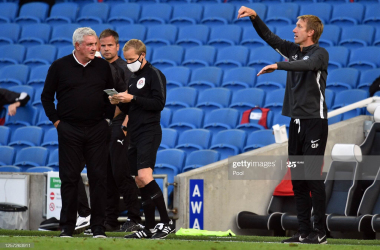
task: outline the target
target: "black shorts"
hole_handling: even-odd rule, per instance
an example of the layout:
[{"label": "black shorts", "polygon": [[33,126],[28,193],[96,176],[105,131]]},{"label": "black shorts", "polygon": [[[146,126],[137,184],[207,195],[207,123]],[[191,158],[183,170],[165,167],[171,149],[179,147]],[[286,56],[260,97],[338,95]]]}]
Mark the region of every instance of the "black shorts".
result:
[{"label": "black shorts", "polygon": [[152,168],[153,171],[156,162],[156,158],[157,152],[161,142],[162,134],[157,134],[153,135],[146,136],[146,135],[139,137],[134,140],[130,139],[130,145],[128,151],[128,158],[130,163],[131,175],[138,176],[138,170],[146,168]]}]

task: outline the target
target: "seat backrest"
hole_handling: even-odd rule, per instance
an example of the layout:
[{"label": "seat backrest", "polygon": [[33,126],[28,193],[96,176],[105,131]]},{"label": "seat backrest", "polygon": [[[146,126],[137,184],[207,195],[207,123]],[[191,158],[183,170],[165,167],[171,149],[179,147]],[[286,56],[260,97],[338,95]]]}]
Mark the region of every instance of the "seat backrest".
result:
[{"label": "seat backrest", "polygon": [[44,43],[47,43],[49,40],[50,39],[51,27],[50,25],[43,23],[39,23],[35,24],[32,24],[25,26],[22,27],[21,35],[20,38],[30,38],[30,37],[42,39]]},{"label": "seat backrest", "polygon": [[57,50],[56,52],[56,47],[53,45],[48,45],[44,44],[46,45],[38,45],[30,47],[27,51],[25,60],[32,59],[36,59],[36,58],[45,60],[50,63],[54,63],[53,62],[56,58]]},{"label": "seat backrest", "polygon": [[[14,42],[17,42],[19,38],[21,28],[19,27],[21,26],[15,23],[1,23],[0,26],[0,37],[2,37],[10,39]],[[1,2],[0,4],[0,9],[1,7]]]},{"label": "seat backrest", "polygon": [[21,63],[23,62],[26,50],[26,49],[23,45],[15,44],[9,44],[11,45],[6,45],[0,46],[0,53],[2,58],[11,58],[15,60],[19,63]]},{"label": "seat backrest", "polygon": [[368,83],[366,84],[371,85],[375,79],[379,77],[380,75],[380,68],[376,68],[378,69],[370,69],[363,72],[361,72],[360,80],[359,83],[361,84],[363,84]]},{"label": "seat backrest", "polygon": [[34,101],[33,99],[35,91],[36,90],[32,87],[23,85],[19,85],[17,86],[9,87],[8,90],[18,93],[22,93],[23,92],[27,93],[30,97],[30,101],[27,103],[30,104]]},{"label": "seat backrest", "polygon": [[172,6],[168,4],[162,3],[158,3],[160,4],[151,4],[143,5],[142,7],[141,18],[152,17],[157,17],[163,19],[167,24],[171,17],[172,11]]},{"label": "seat backrest", "polygon": [[20,150],[16,156],[15,163],[17,165],[24,165],[24,163],[28,165],[28,161],[29,162],[33,163],[33,165],[38,166],[45,166],[47,162],[48,155],[48,151],[46,148],[40,147],[27,147],[29,148],[24,148]]},{"label": "seat backrest", "polygon": [[18,4],[11,2],[4,2],[0,3],[0,15],[2,18],[0,18],[0,20],[3,18],[4,18],[4,22],[6,20],[10,22],[12,22],[15,18],[18,12],[19,8]]},{"label": "seat backrest", "polygon": [[177,88],[173,89],[167,93],[167,96],[166,101],[168,104],[172,102],[179,102],[187,104],[190,107],[194,107],[197,99],[197,96],[198,94],[196,89],[188,87],[180,87],[182,88]]},{"label": "seat backrest", "polygon": [[43,143],[52,142],[58,142],[58,135],[57,130],[56,128],[52,128],[48,130],[47,130],[45,134],[43,139]]},{"label": "seat backrest", "polygon": [[184,62],[190,61],[192,60],[196,61],[200,60],[204,61],[210,65],[210,66],[214,64],[216,53],[216,49],[212,46],[199,46],[195,47],[186,49],[184,60]]},{"label": "seat backrest", "polygon": [[256,82],[256,70],[255,70],[250,67],[239,67],[225,71],[223,78],[223,83],[230,82],[240,82],[248,84],[248,86],[254,86]]},{"label": "seat backrest", "polygon": [[189,68],[180,66],[176,66],[178,67],[169,67],[162,70],[164,71],[162,71],[166,78],[167,84],[170,83],[178,83],[183,85],[181,86],[186,86],[190,78],[190,76],[191,72]]},{"label": "seat backrest", "polygon": [[[114,30],[114,26],[108,23],[104,23],[102,24],[97,24],[91,25],[91,28],[96,32],[97,36],[101,36],[100,35],[103,30],[109,29]],[[121,50],[123,49],[121,48],[120,48]]]},{"label": "seat backrest", "polygon": [[257,80],[256,86],[259,84],[263,84],[274,83],[282,85],[284,88],[286,83],[286,78],[287,72],[285,71],[277,70],[279,71],[275,71],[270,74],[268,74],[260,75]]},{"label": "seat backrest", "polygon": [[225,4],[209,5],[205,5],[204,8],[204,13],[203,17],[206,18],[214,17],[223,18],[229,23],[231,23],[235,13],[235,9],[234,5],[227,3],[223,3]]},{"label": "seat backrest", "polygon": [[299,15],[306,15],[306,14],[310,15],[314,15],[319,17],[325,24],[328,23],[331,17],[332,9],[332,5],[328,3],[318,2],[319,3],[305,4],[300,5],[300,11]]},{"label": "seat backrest", "polygon": [[50,17],[64,17],[68,18],[73,22],[74,22],[76,18],[79,11],[79,7],[77,3],[71,2],[65,2],[61,3],[57,3],[52,6],[50,14]]},{"label": "seat backrest", "polygon": [[146,34],[146,30],[147,30],[145,26],[140,24],[131,24],[133,25],[129,25],[116,27],[116,30],[119,34],[119,41],[127,42],[129,40],[133,38],[138,39],[144,41],[145,39]]},{"label": "seat backrest", "polygon": [[352,89],[356,88],[359,78],[359,72],[357,69],[349,68],[341,68],[330,71],[327,78],[327,84],[342,83],[348,84]]},{"label": "seat backrest", "polygon": [[50,66],[51,65],[40,65],[42,66],[38,66],[32,69],[31,70],[29,79],[29,83],[31,81],[35,81],[44,82],[46,78],[48,70],[49,70]]},{"label": "seat backrest", "polygon": [[341,29],[339,26],[335,25],[329,25],[329,24],[324,26],[323,32],[319,41],[321,45],[326,46],[328,42],[333,43],[329,45],[327,46],[330,46],[338,45],[339,40],[340,42]]},{"label": "seat backrest", "polygon": [[163,126],[166,127],[170,124],[172,116],[172,113],[170,109],[168,108],[164,108],[161,112],[161,117],[160,121]]},{"label": "seat backrest", "polygon": [[43,129],[39,127],[33,126],[27,126],[25,127],[17,128],[13,133],[11,137],[10,143],[16,143],[19,141],[24,141],[32,143],[35,146],[40,146],[42,140],[43,134]]},{"label": "seat backrest", "polygon": [[280,37],[282,39],[287,40],[293,42],[294,40],[294,35],[293,31],[295,27],[295,25],[291,24],[289,25],[281,26],[277,27],[276,31],[276,35]]},{"label": "seat backrest", "polygon": [[8,145],[8,144],[10,137],[11,132],[9,127],[4,126],[0,126],[0,146],[4,146]]},{"label": "seat backrest", "polygon": [[25,17],[32,16],[40,19],[40,21],[44,21],[48,14],[49,9],[49,5],[45,3],[41,2],[30,2],[32,3],[27,3],[21,6],[20,10],[19,17]]},{"label": "seat backrest", "polygon": [[220,86],[221,81],[223,73],[223,72],[220,68],[216,67],[205,67],[201,68],[194,70],[191,77],[191,81],[207,81],[213,83],[217,86]]},{"label": "seat backrest", "polygon": [[260,130],[252,132],[248,137],[246,145],[248,146],[253,145],[257,145],[260,147],[266,146],[271,144],[275,143],[275,139],[273,133],[274,132],[270,129],[266,129],[268,130]]},{"label": "seat backrest", "polygon": [[84,17],[91,16],[100,18],[104,23],[107,20],[109,12],[109,5],[105,3],[99,2],[95,3],[92,3],[88,4],[81,8],[79,15],[79,17]]},{"label": "seat backrest", "polygon": [[200,128],[203,124],[203,120],[204,114],[202,110],[197,108],[184,108],[176,111],[173,115],[171,124],[176,123],[188,123],[192,124],[196,126],[196,128]]},{"label": "seat backrest", "polygon": [[265,93],[262,89],[254,88],[250,88],[248,89],[244,89],[234,92],[233,97],[232,95],[231,105],[236,105],[240,104],[243,105],[247,103],[247,104],[251,104],[255,106],[262,107],[263,107],[265,98]]},{"label": "seat backrest", "polygon": [[24,84],[26,83],[29,75],[29,68],[28,66],[19,64],[20,65],[12,65],[4,67],[0,70],[0,80],[8,79],[8,78],[17,80]]},{"label": "seat backrest", "polygon": [[369,62],[373,64],[372,68],[376,68],[380,66],[380,62],[378,62],[378,58],[380,58],[380,48],[375,46],[366,46],[368,47],[364,47],[356,49],[352,51],[351,52],[350,59],[350,63],[356,62],[357,63]]},{"label": "seat backrest", "polygon": [[325,90],[325,100],[327,108],[328,109],[329,109],[333,106],[335,95],[335,94],[332,90],[326,89]]},{"label": "seat backrest", "polygon": [[[366,43],[366,47],[372,45],[372,43],[375,33],[375,29],[373,26],[367,25],[354,25],[356,26],[352,26],[344,27],[342,29],[341,38],[341,42],[347,41],[349,42],[356,39],[364,41]],[[364,46],[361,43],[360,46]],[[350,44],[345,44],[346,46]]]},{"label": "seat backrest", "polygon": [[245,144],[246,138],[246,134],[243,130],[235,129],[229,129],[231,130],[226,130],[218,132],[213,138],[212,141],[212,145],[219,144],[227,144],[235,146],[236,146],[241,152]]},{"label": "seat backrest", "polygon": [[178,39],[176,40],[187,39],[195,39],[201,41],[204,46],[207,42],[209,37],[210,30],[208,26],[204,25],[187,25],[189,26],[180,27],[179,30],[178,35]]},{"label": "seat backrest", "polygon": [[209,148],[211,139],[211,132],[205,129],[191,129],[193,130],[188,130],[181,133],[178,140],[178,145],[187,144],[194,144],[202,146],[202,148],[206,149]]},{"label": "seat backrest", "polygon": [[338,93],[335,97],[333,108],[336,108],[348,105],[365,99],[368,97],[368,92],[367,92],[363,90],[356,89],[352,89],[350,90],[345,90]]},{"label": "seat backrest", "polygon": [[141,11],[141,7],[139,4],[135,3],[120,3],[122,4],[113,5],[111,8],[109,18],[118,17],[126,17],[130,18],[135,22],[137,22],[140,16]]},{"label": "seat backrest", "polygon": [[[329,46],[331,47],[327,47],[326,49],[329,54],[329,62],[332,61],[341,64],[341,67],[346,67],[346,64],[347,66],[350,51],[347,47],[341,46]],[[329,74],[328,77],[330,76]]]},{"label": "seat backrest", "polygon": [[81,27],[79,24],[75,23],[71,23],[69,24],[65,24],[53,27],[51,38],[53,39],[56,38],[67,38],[71,40],[74,32],[77,28]]},{"label": "seat backrest", "polygon": [[280,104],[282,105],[283,103],[285,91],[285,89],[279,89],[271,92],[266,95],[265,104],[264,106],[275,103]]},{"label": "seat backrest", "polygon": [[156,163],[157,165],[161,164],[165,164],[175,166],[179,171],[179,173],[182,169],[185,161],[185,154],[182,150],[176,149],[166,149],[158,152],[157,151],[157,156]]},{"label": "seat backrest", "polygon": [[37,116],[37,112],[38,113],[36,108],[29,105],[26,106],[18,108],[16,113],[14,116],[10,116],[7,114],[6,118],[5,125],[9,125],[18,124],[21,122],[22,124],[33,125],[36,123]]},{"label": "seat backrest", "polygon": [[12,147],[6,146],[0,146],[0,166],[11,165],[13,164],[14,157],[15,151],[16,150]]},{"label": "seat backrest", "polygon": [[148,28],[147,35],[146,39],[163,39],[168,40],[172,45],[176,41],[178,29],[175,25],[167,24],[164,24],[160,25],[156,25]]},{"label": "seat backrest", "polygon": [[180,46],[174,45],[170,45],[172,46],[163,46],[158,48],[154,50],[152,59],[152,63],[158,62],[161,60],[169,60],[174,62],[178,65],[181,65],[183,57],[184,51],[182,47]]},{"label": "seat backrest", "polygon": [[177,131],[173,129],[163,128],[162,131],[162,140],[161,144],[164,144],[170,148],[174,148],[176,146],[177,142],[178,135]]},{"label": "seat backrest", "polygon": [[332,19],[338,19],[343,17],[350,18],[354,19],[355,20],[360,24],[363,18],[364,14],[364,7],[362,4],[358,3],[352,3],[348,4],[344,4],[334,5],[332,15]]},{"label": "seat backrest", "polygon": [[222,48],[218,51],[216,61],[223,62],[223,60],[232,60],[238,62],[242,64],[241,66],[245,66],[246,65],[249,53],[249,49],[244,46],[228,46],[230,47]]},{"label": "seat backrest", "polygon": [[228,108],[225,108],[221,109],[217,109],[210,112],[205,118],[205,122],[204,124],[222,123],[228,125],[232,128],[235,128],[238,122],[239,114],[238,110]]},{"label": "seat backrest", "polygon": [[[372,177],[376,175],[379,167],[376,160],[375,160],[371,157],[378,156],[380,153],[380,123],[376,122],[371,125],[370,131],[364,141],[360,146],[363,156],[364,156],[362,161],[359,165],[361,166],[360,171],[363,179],[366,176],[372,176]],[[365,156],[369,156],[370,157],[365,157]]]},{"label": "seat backrest", "polygon": [[285,18],[289,19],[292,23],[295,23],[299,11],[299,7],[298,4],[292,3],[281,3],[283,4],[279,4],[269,5],[268,8],[267,16],[266,20],[271,19]]},{"label": "seat backrest", "polygon": [[174,5],[173,10],[172,18],[180,18],[182,17],[191,18],[198,23],[200,22],[203,12],[203,6],[199,4],[195,4],[189,3],[191,4],[182,4]]},{"label": "seat backrest", "polygon": [[242,29],[240,26],[236,25],[223,25],[221,26],[212,27],[211,30],[209,40],[222,40],[224,39],[233,41],[236,46],[240,43],[242,33]]},{"label": "seat backrest", "polygon": [[211,150],[198,150],[191,153],[187,156],[186,163],[185,165],[187,166],[192,165],[202,165],[202,166],[210,164],[215,162],[219,160],[219,154],[217,151]]},{"label": "seat backrest", "polygon": [[380,214],[380,169],[379,169],[375,178],[370,186],[365,190],[361,201],[359,207],[358,211],[357,216],[359,216],[367,214]]},{"label": "seat backrest", "polygon": [[203,104],[210,103],[210,102],[219,104],[223,107],[228,107],[231,97],[232,94],[230,90],[223,88],[211,88],[200,92],[198,99],[198,104]]}]

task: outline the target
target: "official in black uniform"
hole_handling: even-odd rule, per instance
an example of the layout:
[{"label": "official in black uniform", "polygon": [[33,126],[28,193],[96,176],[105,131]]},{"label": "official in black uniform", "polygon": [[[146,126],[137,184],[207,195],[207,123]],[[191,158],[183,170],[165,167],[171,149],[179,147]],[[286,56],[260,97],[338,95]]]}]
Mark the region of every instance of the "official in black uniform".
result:
[{"label": "official in black uniform", "polygon": [[[60,237],[71,237],[75,227],[77,215],[78,182],[84,166],[83,158],[87,167],[90,186],[91,218],[91,227],[94,238],[102,238],[106,237],[104,230],[106,199],[106,184],[108,152],[107,143],[108,119],[112,119],[114,108],[109,103],[107,94],[102,90],[114,87],[111,70],[108,62],[95,56],[97,41],[96,33],[91,29],[86,27],[76,29],[73,35],[73,44],[75,48],[72,54],[59,59],[52,63],[49,69],[42,94],[41,99],[46,115],[58,130],[59,152],[59,174],[62,183],[61,187],[62,207],[60,219],[60,225],[62,229]],[[54,104],[55,94],[58,101],[57,110]]]},{"label": "official in black uniform", "polygon": [[[167,212],[165,203],[161,189],[153,178],[153,171],[155,164],[157,151],[161,142],[162,134],[160,123],[160,115],[165,105],[166,95],[166,79],[162,72],[146,61],[146,46],[141,40],[133,39],[126,43],[123,49],[124,56],[128,64],[128,67],[133,74],[130,80],[128,93],[126,92],[115,95],[110,99],[112,104],[118,104],[122,111],[129,115],[128,127],[127,130],[130,135],[130,147],[128,153],[131,169],[131,173],[136,176],[135,180],[137,185],[140,189],[146,221],[145,228],[131,235],[124,236],[127,238],[164,238],[175,229],[173,223],[169,218]],[[155,207],[157,207],[162,221],[155,226],[154,214]]]},{"label": "official in black uniform", "polygon": [[[321,176],[323,164],[323,157],[326,145],[328,133],[327,110],[325,99],[325,91],[329,56],[327,51],[318,45],[318,41],[323,31],[323,24],[318,17],[311,15],[300,16],[294,30],[294,42],[283,40],[270,31],[254,10],[242,6],[238,13],[238,18],[250,17],[253,25],[260,37],[279,53],[289,61],[287,62],[280,62],[264,67],[258,74],[270,73],[276,70],[288,70],[282,115],[291,117],[288,148],[289,160],[292,164],[291,170],[293,189],[295,196],[299,226],[299,232],[289,239],[282,241],[284,243],[299,242],[313,244],[327,244],[325,228],[325,203],[326,199],[324,182]],[[311,203],[313,208],[314,222],[314,229],[310,223]],[[310,203],[310,191],[312,196]]]},{"label": "official in black uniform", "polygon": [[[138,199],[138,192],[136,184],[130,173],[130,168],[128,158],[129,136],[127,133],[128,116],[124,113],[116,106],[114,117],[111,123],[110,128],[111,137],[109,143],[109,155],[107,179],[107,196],[106,219],[106,231],[120,231],[120,228],[117,218],[119,217],[119,202],[121,194],[128,211],[127,213],[128,219],[122,226],[121,231],[128,232],[136,231],[142,228],[140,214],[140,205]],[[118,56],[119,46],[119,36],[117,32],[110,29],[106,29],[99,35],[100,45],[100,51],[105,60],[110,63],[116,91],[121,92],[127,91],[129,80],[132,74],[127,66],[127,62],[123,60]]]}]

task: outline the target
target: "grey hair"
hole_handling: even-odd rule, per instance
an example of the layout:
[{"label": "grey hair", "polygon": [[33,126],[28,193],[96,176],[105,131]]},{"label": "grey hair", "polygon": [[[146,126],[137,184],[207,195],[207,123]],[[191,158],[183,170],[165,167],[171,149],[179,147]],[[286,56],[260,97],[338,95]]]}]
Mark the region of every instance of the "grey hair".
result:
[{"label": "grey hair", "polygon": [[74,48],[77,41],[80,45],[83,42],[84,38],[84,36],[96,36],[96,32],[92,29],[88,27],[81,27],[76,29],[73,34],[73,39],[72,37]]}]

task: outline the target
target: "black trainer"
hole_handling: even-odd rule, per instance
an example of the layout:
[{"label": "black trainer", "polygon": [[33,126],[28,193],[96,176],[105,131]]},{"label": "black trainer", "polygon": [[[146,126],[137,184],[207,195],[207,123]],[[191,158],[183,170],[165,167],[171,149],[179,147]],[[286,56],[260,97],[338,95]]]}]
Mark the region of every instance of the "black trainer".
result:
[{"label": "black trainer", "polygon": [[72,238],[72,232],[70,232],[67,230],[62,230],[60,235],[59,236],[59,237],[66,238]]},{"label": "black trainer", "polygon": [[326,232],[321,230],[315,229],[301,242],[304,244],[326,244],[327,242]]},{"label": "black trainer", "polygon": [[159,223],[155,226],[154,230],[155,230],[154,234],[152,237],[152,239],[162,239],[166,237],[171,233],[175,231],[175,229],[174,224],[172,220],[170,220],[169,223]]},{"label": "black trainer", "polygon": [[101,226],[94,226],[96,227],[92,228],[93,236],[93,238],[107,238],[107,236],[106,236],[104,228]]},{"label": "black trainer", "polygon": [[153,234],[149,229],[142,228],[144,229],[141,229],[136,232],[135,233],[124,236],[125,239],[136,239],[151,238]]},{"label": "black trainer", "polygon": [[308,235],[301,234],[298,232],[291,237],[292,238],[286,239],[281,241],[281,243],[300,243],[304,241],[302,240],[305,240],[307,236]]},{"label": "black trainer", "polygon": [[144,227],[140,224],[133,221],[134,220],[127,219],[127,220],[117,232],[136,232],[142,230]]}]

